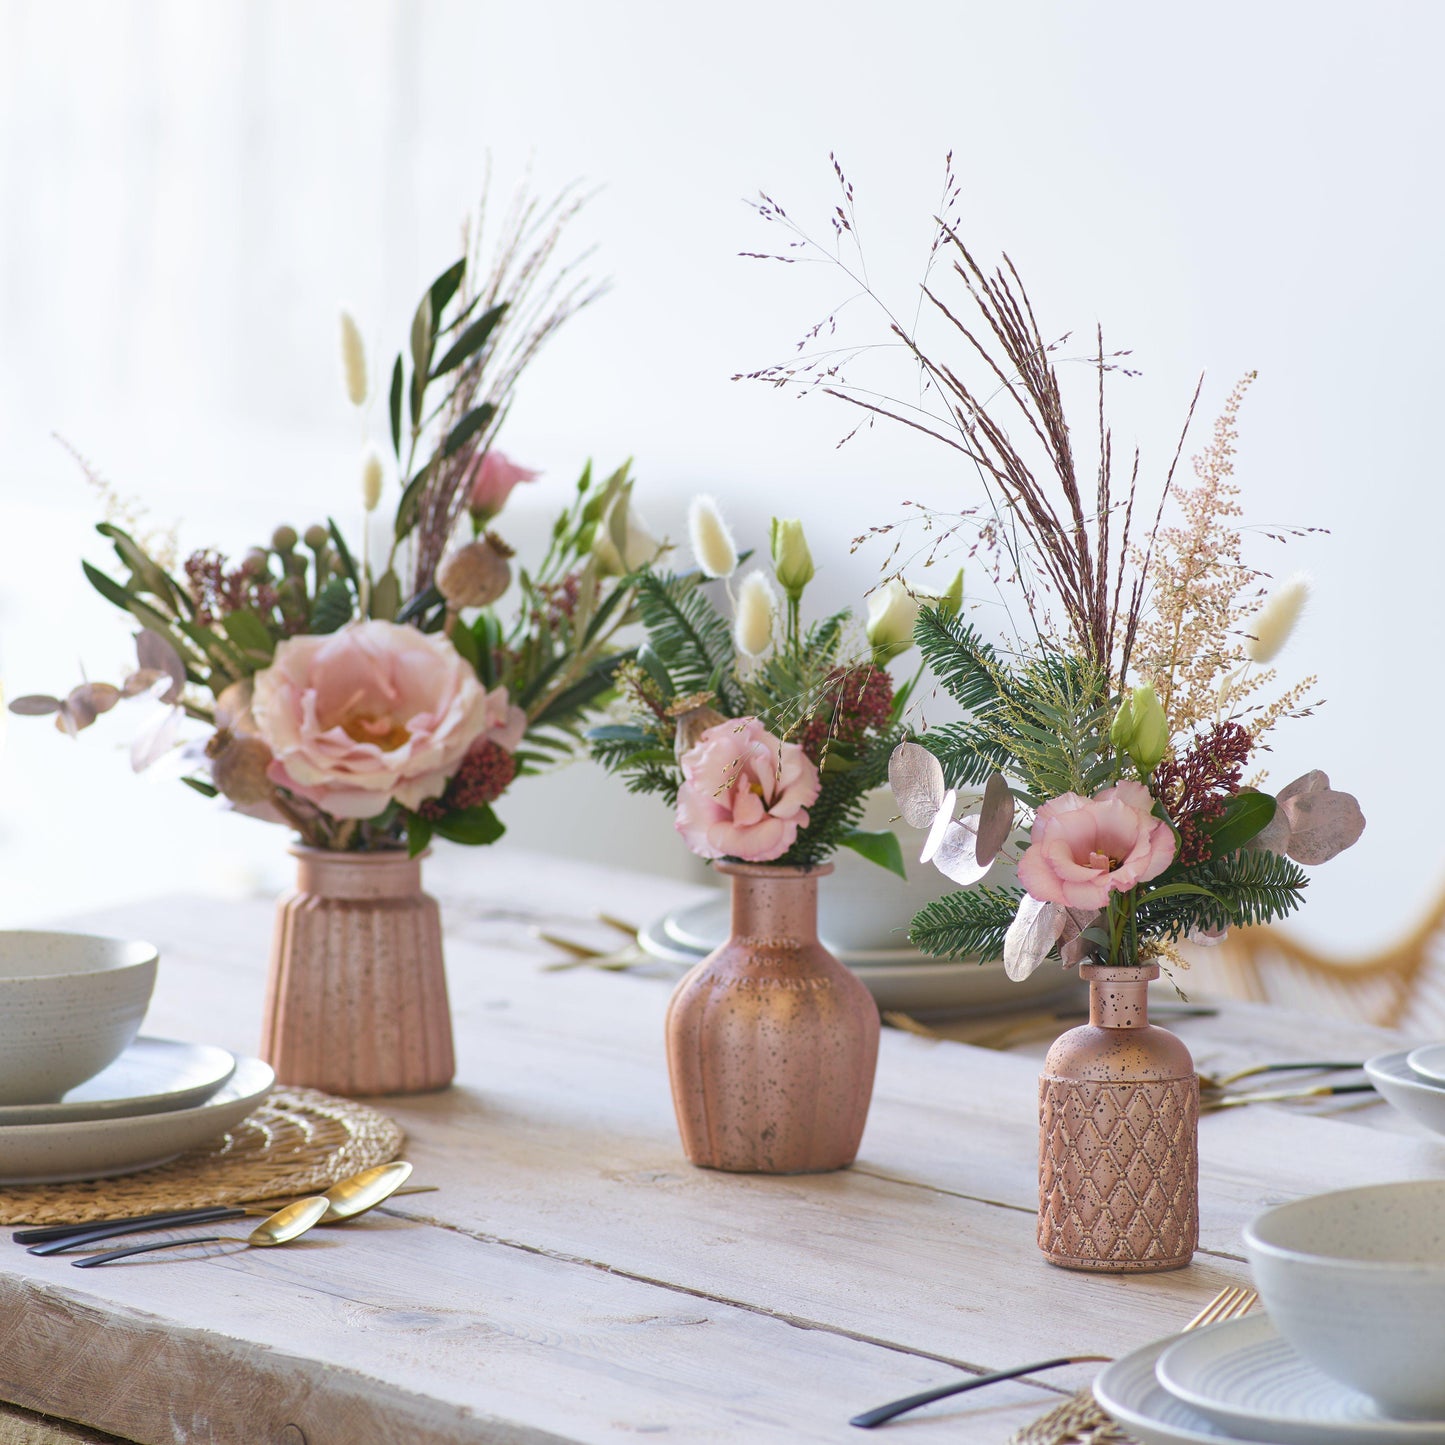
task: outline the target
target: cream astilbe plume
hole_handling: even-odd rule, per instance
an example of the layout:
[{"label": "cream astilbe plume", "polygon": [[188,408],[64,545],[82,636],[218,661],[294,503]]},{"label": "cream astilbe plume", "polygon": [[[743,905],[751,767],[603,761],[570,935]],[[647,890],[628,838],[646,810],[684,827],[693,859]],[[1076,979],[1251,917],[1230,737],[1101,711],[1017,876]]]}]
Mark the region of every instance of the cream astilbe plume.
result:
[{"label": "cream astilbe plume", "polygon": [[778,604],[778,599],[771,584],[761,572],[752,572],[745,577],[739,590],[734,631],[735,641],[739,651],[751,658],[759,658],[768,648],[772,638],[774,617]]},{"label": "cream astilbe plume", "polygon": [[1270,663],[1281,651],[1291,635],[1308,600],[1310,592],[1310,580],[1307,574],[1299,571],[1289,577],[1272,592],[1263,606],[1246,626],[1245,653],[1252,662],[1262,665]]},{"label": "cream astilbe plume", "polygon": [[341,352],[344,382],[348,398],[353,405],[360,407],[365,403],[368,393],[368,375],[365,348],[359,327],[350,312],[344,309],[340,312]]},{"label": "cream astilbe plume", "polygon": [[694,498],[689,508],[688,523],[692,550],[700,570],[709,578],[718,579],[729,577],[737,567],[738,555],[734,540],[714,499],[709,496],[701,495]]},{"label": "cream astilbe plume", "polygon": [[382,459],[374,444],[368,443],[362,452],[361,487],[364,510],[368,513],[374,512],[379,504],[384,484],[384,473]]}]

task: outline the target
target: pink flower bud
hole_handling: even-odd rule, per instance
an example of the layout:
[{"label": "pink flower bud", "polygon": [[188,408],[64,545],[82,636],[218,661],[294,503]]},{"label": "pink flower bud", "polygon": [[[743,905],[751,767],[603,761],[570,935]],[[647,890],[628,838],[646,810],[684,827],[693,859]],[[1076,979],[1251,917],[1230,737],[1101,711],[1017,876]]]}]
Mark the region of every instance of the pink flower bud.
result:
[{"label": "pink flower bud", "polygon": [[469,511],[479,523],[487,523],[503,509],[514,487],[519,483],[534,481],[542,473],[518,466],[499,450],[493,448],[475,457],[471,463],[464,483],[467,493]]}]

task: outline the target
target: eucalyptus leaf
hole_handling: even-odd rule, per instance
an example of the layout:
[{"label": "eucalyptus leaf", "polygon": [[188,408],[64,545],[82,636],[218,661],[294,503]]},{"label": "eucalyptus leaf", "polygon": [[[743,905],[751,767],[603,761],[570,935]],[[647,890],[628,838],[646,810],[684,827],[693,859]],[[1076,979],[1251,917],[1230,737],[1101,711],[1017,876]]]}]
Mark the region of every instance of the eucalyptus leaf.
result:
[{"label": "eucalyptus leaf", "polygon": [[1005,936],[1003,957],[1007,976],[1016,982],[1027,979],[1043,962],[1055,945],[1064,927],[1066,911],[1062,905],[1039,901],[1027,895],[1021,901],[1014,919]]},{"label": "eucalyptus leaf", "polygon": [[1002,773],[996,771],[990,775],[986,785],[979,816],[977,850],[979,865],[990,866],[1011,833],[1015,813],[1014,800],[1008,784]]},{"label": "eucalyptus leaf", "polygon": [[[954,827],[953,815],[957,799],[957,791],[949,788],[940,800],[926,839],[920,853],[920,862],[929,863],[940,853],[950,830]],[[970,832],[976,843],[977,825],[975,820]]]},{"label": "eucalyptus leaf", "polygon": [[900,844],[896,835],[891,830],[867,831],[855,830],[842,834],[839,840],[842,845],[849,848],[871,862],[888,870],[906,881],[907,875]]},{"label": "eucalyptus leaf", "polygon": [[140,669],[167,675],[174,685],[162,696],[161,701],[168,704],[176,702],[186,682],[185,664],[178,651],[167,636],[150,629],[145,629],[136,635],[137,658]]},{"label": "eucalyptus leaf", "polygon": [[1299,863],[1314,866],[1327,861],[1354,844],[1364,832],[1365,819],[1357,800],[1350,794],[1330,789],[1327,784],[1323,789],[1300,793],[1283,800],[1280,804],[1291,826],[1286,851],[1288,856]]},{"label": "eucalyptus leaf", "polygon": [[498,322],[506,312],[508,303],[502,302],[488,310],[465,327],[451,347],[446,351],[431,374],[431,379],[436,380],[469,359],[485,345]]},{"label": "eucalyptus leaf", "polygon": [[889,783],[903,818],[911,827],[931,829],[947,791],[942,766],[932,752],[918,743],[907,741],[898,744],[889,757]]},{"label": "eucalyptus leaf", "polygon": [[46,695],[24,695],[9,702],[9,711],[21,716],[44,716],[54,714],[61,710],[63,703],[61,699]]},{"label": "eucalyptus leaf", "polygon": [[947,826],[941,845],[932,860],[935,868],[961,887],[969,887],[981,881],[988,873],[991,865],[979,863],[977,857],[977,816],[970,816]]}]

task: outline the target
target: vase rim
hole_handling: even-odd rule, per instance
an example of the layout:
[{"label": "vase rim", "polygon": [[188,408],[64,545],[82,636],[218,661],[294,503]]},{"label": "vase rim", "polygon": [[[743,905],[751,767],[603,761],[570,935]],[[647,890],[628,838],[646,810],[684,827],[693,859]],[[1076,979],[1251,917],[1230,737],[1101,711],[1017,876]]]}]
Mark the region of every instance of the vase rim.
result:
[{"label": "vase rim", "polygon": [[715,871],[729,876],[759,878],[803,878],[827,876],[834,871],[834,864],[830,862],[802,865],[759,863],[713,859],[710,864]]},{"label": "vase rim", "polygon": [[431,854],[431,849],[427,848],[412,857],[405,848],[394,848],[366,850],[327,849],[299,843],[288,845],[288,852],[299,859],[321,860],[368,866],[402,863],[419,863]]},{"label": "vase rim", "polygon": [[1152,980],[1160,976],[1160,966],[1155,960],[1133,964],[1079,964],[1079,976],[1092,981],[1123,983]]}]

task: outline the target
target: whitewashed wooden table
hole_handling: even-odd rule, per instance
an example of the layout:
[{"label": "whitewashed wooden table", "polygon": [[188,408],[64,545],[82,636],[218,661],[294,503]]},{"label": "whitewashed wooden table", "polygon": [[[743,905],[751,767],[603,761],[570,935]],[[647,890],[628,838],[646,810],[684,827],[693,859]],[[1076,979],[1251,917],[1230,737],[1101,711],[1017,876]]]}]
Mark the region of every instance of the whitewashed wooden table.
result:
[{"label": "whitewashed wooden table", "polygon": [[[1329,1115],[1261,1105],[1202,1120],[1202,1249],[1189,1269],[1159,1276],[1097,1277],[1050,1268],[1035,1251],[1035,1081],[1042,1042],[1008,1054],[884,1030],[873,1110],[856,1166],[834,1175],[766,1179],[694,1170],[678,1150],[663,1061],[664,980],[585,968],[545,971],[560,955],[532,935],[537,924],[582,940],[607,941],[591,920],[599,910],[642,921],[697,892],[676,883],[500,849],[434,860],[448,908],[448,960],[460,1062],[456,1086],[442,1094],[385,1102],[406,1129],[418,1180],[439,1185],[343,1231],[317,1232],[285,1250],[219,1251],[197,1261],[156,1258],[84,1273],[4,1241],[0,1251],[0,1400],[133,1441],[303,1445],[666,1440],[712,1442],[861,1441],[846,1419],[867,1406],[954,1378],[1061,1353],[1119,1354],[1178,1327],[1223,1285],[1246,1278],[1239,1229],[1263,1205],[1356,1182],[1445,1175],[1445,1142],[1413,1131],[1381,1104],[1342,1099]],[[89,916],[82,926],[152,938],[164,962],[146,1031],[255,1049],[271,905],[170,899]],[[1362,1056],[1392,1043],[1385,1032],[1244,1006],[1176,1025],[1204,1068],[1331,1051]],[[917,1442],[999,1442],[1090,1378],[1086,1366],[942,1402],[879,1433]],[[0,1425],[0,1442],[52,1438],[19,1413]]]}]

